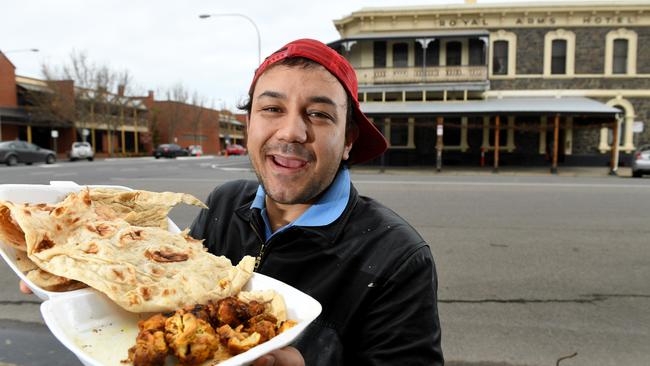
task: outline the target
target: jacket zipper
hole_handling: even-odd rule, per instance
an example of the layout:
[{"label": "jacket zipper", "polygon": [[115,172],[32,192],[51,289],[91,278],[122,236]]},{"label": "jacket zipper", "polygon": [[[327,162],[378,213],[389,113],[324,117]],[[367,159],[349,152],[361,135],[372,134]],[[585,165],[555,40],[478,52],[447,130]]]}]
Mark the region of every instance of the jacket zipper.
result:
[{"label": "jacket zipper", "polygon": [[251,222],[249,223],[252,229],[260,241],[260,248],[258,256],[256,257],[255,262],[254,271],[257,271],[261,262],[265,247],[265,243],[254,224]]}]

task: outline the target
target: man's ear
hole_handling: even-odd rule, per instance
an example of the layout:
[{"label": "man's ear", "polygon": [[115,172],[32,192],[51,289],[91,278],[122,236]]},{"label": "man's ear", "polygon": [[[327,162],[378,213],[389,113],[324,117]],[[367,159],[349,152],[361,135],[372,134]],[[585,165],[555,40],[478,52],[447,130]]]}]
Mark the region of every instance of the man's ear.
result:
[{"label": "man's ear", "polygon": [[354,143],[357,139],[359,135],[359,130],[358,126],[355,125],[347,130],[346,132],[345,145],[343,156],[343,160],[348,160],[349,158],[350,152],[352,148]]}]

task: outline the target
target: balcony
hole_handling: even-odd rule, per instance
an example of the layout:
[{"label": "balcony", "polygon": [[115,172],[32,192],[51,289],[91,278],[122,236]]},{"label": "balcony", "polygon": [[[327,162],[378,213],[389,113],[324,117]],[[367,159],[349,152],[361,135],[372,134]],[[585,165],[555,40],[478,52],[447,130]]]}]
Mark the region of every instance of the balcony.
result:
[{"label": "balcony", "polygon": [[420,67],[384,68],[357,68],[356,71],[359,85],[396,84],[431,83],[466,82],[486,81],[488,78],[488,70],[486,65],[479,66],[447,66],[427,67],[424,69]]}]

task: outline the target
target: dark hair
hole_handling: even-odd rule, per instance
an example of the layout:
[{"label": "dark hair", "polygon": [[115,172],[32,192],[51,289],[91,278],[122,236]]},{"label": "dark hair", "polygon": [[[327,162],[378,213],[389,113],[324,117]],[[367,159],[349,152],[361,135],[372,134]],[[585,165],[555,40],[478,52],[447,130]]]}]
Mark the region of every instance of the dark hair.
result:
[{"label": "dark hair", "polygon": [[[305,69],[311,69],[322,65],[310,59],[302,57],[290,57],[282,60],[271,66],[269,69],[276,66],[297,67]],[[346,134],[353,127],[357,127],[357,123],[354,117],[353,110],[353,105],[354,101],[346,90],[347,103],[346,118]],[[237,105],[238,109],[247,113],[249,117],[252,109],[253,89],[252,88],[249,92],[248,98]]]}]

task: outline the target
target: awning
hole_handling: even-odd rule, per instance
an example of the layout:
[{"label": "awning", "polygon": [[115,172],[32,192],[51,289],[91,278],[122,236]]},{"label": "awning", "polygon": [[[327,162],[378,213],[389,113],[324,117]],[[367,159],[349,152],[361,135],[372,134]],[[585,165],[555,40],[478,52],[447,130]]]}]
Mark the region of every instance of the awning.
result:
[{"label": "awning", "polygon": [[457,38],[476,37],[489,36],[489,31],[482,29],[477,29],[475,30],[447,30],[435,31],[407,32],[387,32],[381,33],[381,32],[361,34],[354,35],[328,43],[328,46],[334,46],[349,41],[380,40],[387,40],[427,38]]},{"label": "awning", "polygon": [[28,113],[24,110],[20,108],[12,108],[0,107],[0,117],[4,119],[20,120],[24,121],[28,119],[29,117]]},{"label": "awning", "polygon": [[371,102],[361,103],[361,108],[364,113],[370,116],[382,115],[387,116],[405,116],[420,115],[453,116],[500,115],[560,115],[614,117],[621,112],[620,110],[589,98],[583,97],[569,97],[563,98],[541,97],[523,98],[511,98],[480,100],[436,102]]}]

